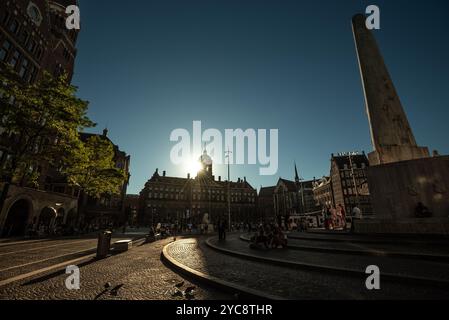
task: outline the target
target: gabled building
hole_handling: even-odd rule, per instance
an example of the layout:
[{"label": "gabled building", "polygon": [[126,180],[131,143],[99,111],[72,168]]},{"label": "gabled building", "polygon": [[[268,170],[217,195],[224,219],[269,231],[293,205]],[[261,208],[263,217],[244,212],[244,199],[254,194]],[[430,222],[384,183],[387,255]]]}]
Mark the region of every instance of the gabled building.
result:
[{"label": "gabled building", "polygon": [[313,186],[313,192],[314,198],[316,202],[316,205],[322,208],[330,207],[334,205],[333,195],[332,188],[331,180],[329,176],[323,176],[321,179],[314,181]]},{"label": "gabled building", "polygon": [[299,176],[297,168],[295,163],[295,177],[294,181],[280,178],[275,186],[260,188],[258,203],[259,213],[264,220],[275,220],[279,225],[289,220],[290,216],[296,216],[309,214],[314,212],[319,209],[313,197],[313,180],[307,181],[302,180]]},{"label": "gabled building", "polygon": [[369,166],[369,162],[367,157],[364,152],[362,154],[356,153],[343,153],[336,155],[332,154],[331,161],[330,175],[334,206],[338,206],[340,204],[344,207],[348,215],[351,213],[354,206],[358,206],[364,214],[368,214],[372,213],[372,209],[367,177],[367,169]]}]

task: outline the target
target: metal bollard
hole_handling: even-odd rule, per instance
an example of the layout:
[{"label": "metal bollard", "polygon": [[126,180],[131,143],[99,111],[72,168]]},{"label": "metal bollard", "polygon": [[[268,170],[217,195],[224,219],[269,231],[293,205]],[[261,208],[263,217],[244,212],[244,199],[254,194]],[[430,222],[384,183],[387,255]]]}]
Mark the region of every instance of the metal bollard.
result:
[{"label": "metal bollard", "polygon": [[103,231],[105,232],[100,232],[98,238],[97,250],[97,254],[96,258],[98,259],[102,259],[107,257],[109,253],[111,242],[112,232],[108,231]]}]

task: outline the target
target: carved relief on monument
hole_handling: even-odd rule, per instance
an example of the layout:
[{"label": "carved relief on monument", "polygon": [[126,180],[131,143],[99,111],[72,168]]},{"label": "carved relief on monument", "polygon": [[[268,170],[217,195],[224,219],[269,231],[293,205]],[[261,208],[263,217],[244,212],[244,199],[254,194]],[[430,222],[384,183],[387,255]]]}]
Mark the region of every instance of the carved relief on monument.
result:
[{"label": "carved relief on monument", "polygon": [[419,195],[417,188],[415,185],[411,185],[407,186],[407,191],[409,195],[415,197]]}]

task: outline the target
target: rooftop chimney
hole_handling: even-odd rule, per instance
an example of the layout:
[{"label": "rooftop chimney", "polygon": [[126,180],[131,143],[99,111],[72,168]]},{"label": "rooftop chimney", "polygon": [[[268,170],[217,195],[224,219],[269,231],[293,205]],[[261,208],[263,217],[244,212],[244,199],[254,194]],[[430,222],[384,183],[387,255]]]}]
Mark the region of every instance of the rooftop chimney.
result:
[{"label": "rooftop chimney", "polygon": [[221,182],[221,176],[219,176],[218,179],[219,182]]},{"label": "rooftop chimney", "polygon": [[166,171],[163,171],[163,177],[167,176],[166,175]]},{"label": "rooftop chimney", "polygon": [[190,179],[190,173],[187,174],[187,179]]},{"label": "rooftop chimney", "polygon": [[106,137],[108,136],[108,130],[106,127],[103,131],[103,136]]}]

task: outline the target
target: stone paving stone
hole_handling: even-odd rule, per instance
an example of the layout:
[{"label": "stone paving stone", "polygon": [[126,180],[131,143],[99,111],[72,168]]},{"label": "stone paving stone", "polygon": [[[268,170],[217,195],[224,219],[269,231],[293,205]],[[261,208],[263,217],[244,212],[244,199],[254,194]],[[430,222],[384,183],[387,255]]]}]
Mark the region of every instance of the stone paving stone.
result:
[{"label": "stone paving stone", "polygon": [[[37,300],[53,300],[57,299],[90,300],[97,298],[101,300],[181,300],[185,298],[172,296],[173,286],[181,281],[185,281],[184,289],[192,285],[196,286],[195,299],[229,299],[233,297],[206,286],[191,283],[166,267],[160,260],[161,251],[164,245],[172,241],[172,238],[160,241],[135,247],[131,250],[122,254],[112,256],[106,259],[80,266],[81,280],[81,289],[69,291],[65,286],[65,280],[69,275],[60,274],[41,275],[5,286],[0,288],[0,299]],[[111,282],[112,287],[123,284],[124,285],[118,292],[117,296],[112,295],[108,292],[97,297],[103,290],[106,282]]]},{"label": "stone paving stone", "polygon": [[[0,281],[22,274],[29,272],[62,262],[86,255],[86,254],[95,252],[98,240],[94,237],[89,239],[83,238],[79,238],[59,240],[53,240],[36,243],[31,243],[24,245],[20,244],[0,248]],[[113,237],[111,243],[123,238],[117,237]]]},{"label": "stone paving stone", "polygon": [[431,244],[389,244],[346,242],[323,242],[311,240],[289,239],[289,245],[307,246],[314,247],[332,249],[375,251],[396,252],[404,252],[410,254],[444,255],[449,257],[449,246],[434,246]]},{"label": "stone paving stone", "polygon": [[412,235],[374,235],[358,234],[344,233],[322,232],[298,232],[294,231],[289,233],[289,237],[297,237],[301,239],[321,240],[328,241],[341,241],[358,242],[379,243],[398,244],[402,243],[407,244],[413,244],[422,245],[429,244],[433,246],[437,245],[447,247],[449,244],[449,237],[445,236],[430,236],[422,235],[424,236]]},{"label": "stone paving stone", "polygon": [[309,264],[313,264],[358,270],[364,272],[369,265],[375,265],[379,267],[381,272],[409,276],[430,278],[438,280],[443,279],[449,282],[449,264],[444,262],[438,262],[396,257],[370,256],[349,254],[316,252],[284,249],[275,249],[268,251],[254,250],[250,248],[248,243],[240,240],[238,236],[231,236],[228,241],[221,243],[216,238],[211,241],[214,245],[218,245],[224,249],[262,257],[265,257]]},{"label": "stone paving stone", "polygon": [[[177,242],[168,248],[168,252],[174,259],[191,268],[221,279],[264,292],[280,296],[287,299],[449,299],[449,290],[407,284],[399,284],[381,279],[381,290],[375,291],[367,290],[365,284],[366,276],[352,276],[332,274],[320,271],[309,271],[273,265],[246,260],[220,253],[206,246],[203,240],[187,239]],[[329,259],[325,253],[321,259]]]}]

